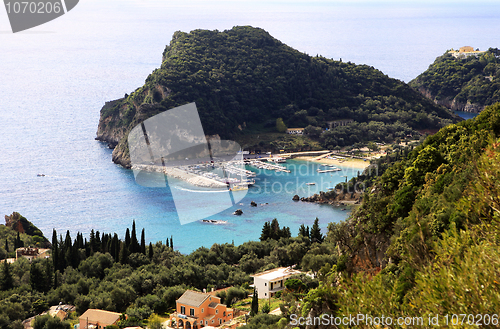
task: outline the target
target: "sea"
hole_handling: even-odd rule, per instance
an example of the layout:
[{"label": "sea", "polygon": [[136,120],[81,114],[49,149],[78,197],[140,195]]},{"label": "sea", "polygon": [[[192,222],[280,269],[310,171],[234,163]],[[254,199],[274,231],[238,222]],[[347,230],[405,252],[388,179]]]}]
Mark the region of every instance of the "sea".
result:
[{"label": "sea", "polygon": [[[311,225],[317,217],[324,234],[329,223],[345,220],[351,211],[340,207],[292,201],[293,195],[306,196],[313,194],[320,187],[327,189],[358,174],[358,170],[345,168],[340,172],[320,175],[316,171],[319,165],[295,160],[286,163],[292,170],[288,174],[264,171],[257,173],[256,184],[239,203],[208,218],[227,222],[219,225],[196,221],[182,225],[178,218],[169,188],[149,188],[137,184],[132,172],[112,163],[110,148],[95,139],[100,110],[106,101],[117,99],[141,86],[152,71],[160,66],[162,53],[175,31],[190,31],[196,29],[226,30],[238,25],[249,25],[262,28],[281,41],[304,53],[373,66],[391,77],[408,82],[420,74],[439,56],[450,49],[468,45],[482,50],[498,46],[498,28],[500,21],[500,6],[494,1],[329,1],[240,1],[86,0],[58,19],[23,32],[12,33],[6,12],[0,9],[0,214],[21,213],[50,237],[53,229],[63,235],[68,229],[74,237],[80,231],[87,237],[92,229],[105,233],[118,233],[121,238],[134,219],[138,230],[145,229],[147,242],[164,241],[172,236],[175,248],[186,254],[202,246],[209,247],[215,243],[241,243],[259,238],[263,224],[275,218],[296,236],[300,224]],[[237,208],[244,210],[241,216],[232,215]],[[255,201],[259,206],[251,208],[250,201]]]}]

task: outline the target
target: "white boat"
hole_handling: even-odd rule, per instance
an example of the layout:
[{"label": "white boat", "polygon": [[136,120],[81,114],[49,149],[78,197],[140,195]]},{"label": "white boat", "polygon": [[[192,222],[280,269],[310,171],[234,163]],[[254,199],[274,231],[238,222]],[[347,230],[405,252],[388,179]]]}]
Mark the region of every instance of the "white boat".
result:
[{"label": "white boat", "polygon": [[204,219],[203,221],[202,219],[202,223],[215,224],[227,224],[227,221],[219,220],[208,220]]},{"label": "white boat", "polygon": [[306,185],[314,185],[317,183],[313,182],[308,182],[310,183],[306,183]]}]

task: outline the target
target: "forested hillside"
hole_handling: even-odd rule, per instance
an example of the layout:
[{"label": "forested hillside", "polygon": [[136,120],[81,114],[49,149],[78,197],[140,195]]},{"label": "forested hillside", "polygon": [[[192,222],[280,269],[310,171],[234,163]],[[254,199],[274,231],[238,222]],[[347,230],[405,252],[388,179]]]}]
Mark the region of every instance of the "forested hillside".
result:
[{"label": "forested hillside", "polygon": [[464,319],[473,327],[479,323],[488,328],[498,327],[498,311],[500,307],[500,186],[498,182],[500,175],[500,103],[485,109],[477,118],[446,127],[427,139],[402,160],[388,167],[382,175],[374,180],[373,187],[366,193],[363,205],[348,221],[340,224],[330,224],[327,241],[338,246],[337,264],[326,270],[318,289],[311,290],[305,297],[301,315],[333,314],[340,316],[351,314],[365,314],[373,316],[410,317],[427,317],[440,315],[441,326],[455,314],[475,314],[474,318]]},{"label": "forested hillside", "polygon": [[485,106],[493,104],[500,101],[500,50],[496,48],[491,48],[481,55],[455,58],[448,52],[437,58],[433,64],[423,73],[409,83],[414,88],[418,90],[437,103],[445,106],[450,109],[463,111],[480,112]]},{"label": "forested hillside", "polygon": [[343,146],[370,138],[377,140],[388,140],[406,135],[420,129],[430,129],[442,127],[458,119],[444,108],[436,105],[402,82],[388,77],[372,67],[336,61],[319,56],[313,57],[298,51],[280,42],[261,29],[244,26],[222,31],[195,30],[188,33],[176,32],[163,54],[162,65],[147,78],[145,84],[124,98],[108,103],[102,108],[97,138],[116,147],[113,156],[114,161],[129,167],[126,137],[131,128],[155,114],[186,103],[195,102],[206,134],[239,140],[245,135],[257,135],[261,132],[276,131],[277,118],[281,118],[287,127],[318,127],[323,129],[328,127],[327,121],[342,119],[353,119],[352,125],[338,130],[331,130],[322,140],[323,146]]}]

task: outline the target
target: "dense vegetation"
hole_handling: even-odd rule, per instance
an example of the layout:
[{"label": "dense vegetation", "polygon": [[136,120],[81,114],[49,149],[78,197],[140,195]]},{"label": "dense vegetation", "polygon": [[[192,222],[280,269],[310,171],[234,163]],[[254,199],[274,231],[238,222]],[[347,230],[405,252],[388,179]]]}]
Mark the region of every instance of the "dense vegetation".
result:
[{"label": "dense vegetation", "polygon": [[488,51],[478,56],[470,56],[462,58],[455,58],[448,52],[437,58],[433,64],[423,73],[408,84],[413,87],[420,90],[441,104],[453,109],[462,110],[468,102],[475,105],[477,110],[500,101],[500,50],[496,48],[490,48]]},{"label": "dense vegetation", "polygon": [[[127,229],[124,240],[119,240],[116,234],[104,234],[92,231],[88,241],[79,232],[73,241],[69,232],[63,236],[54,231],[52,239],[52,253],[50,259],[37,259],[30,263],[27,259],[21,258],[11,264],[3,262],[0,266],[0,328],[22,328],[21,321],[47,310],[50,305],[67,304],[75,305],[77,314],[81,314],[90,307],[126,313],[130,320],[120,322],[120,327],[155,323],[156,314],[164,314],[172,311],[176,300],[188,288],[197,290],[235,286],[219,295],[228,307],[246,297],[249,291],[248,286],[252,281],[248,274],[280,266],[302,265],[304,269],[317,271],[324,260],[331,262],[331,249],[327,246],[316,246],[314,238],[323,236],[316,222],[310,233],[292,238],[288,227],[281,228],[277,220],[272,220],[272,227],[281,235],[263,236],[262,241],[245,243],[239,246],[231,244],[215,244],[210,248],[201,247],[189,255],[184,255],[174,250],[172,238],[167,239],[166,244],[160,243],[146,245],[144,230],[138,238],[134,225],[131,230]],[[11,256],[17,232],[6,226],[0,226],[0,238],[7,242],[8,253],[0,247],[1,254]],[[49,318],[43,317],[38,320],[40,328],[67,328],[64,323],[50,321],[48,327],[44,327]],[[27,245],[41,245],[26,234],[20,234],[20,239]],[[311,288],[318,284],[304,279]]]},{"label": "dense vegetation", "polygon": [[[176,32],[164,52],[162,65],[149,76],[143,86],[124,98],[107,104],[102,110],[97,138],[118,146],[114,157],[128,158],[125,137],[130,129],[145,119],[170,108],[195,101],[206,133],[245,142],[247,147],[259,147],[256,136],[268,132],[282,131],[287,127],[312,127],[323,130],[329,126],[326,122],[341,119],[353,119],[353,123],[348,126],[331,130],[322,137],[323,146],[342,146],[365,140],[387,140],[405,136],[415,130],[442,127],[456,119],[448,110],[432,103],[401,81],[390,78],[372,67],[331,60],[320,56],[312,57],[285,45],[261,29],[244,26],[221,32],[217,31],[195,30],[188,33]],[[254,136],[252,141],[244,138],[248,135]]]},{"label": "dense vegetation", "polygon": [[[410,317],[429,317],[438,314],[442,325],[446,315],[461,314],[498,314],[500,307],[500,255],[498,251],[500,246],[499,178],[500,168],[500,103],[484,110],[477,118],[446,127],[428,138],[405,157],[389,166],[365,194],[364,203],[348,222],[330,225],[327,240],[338,247],[337,262],[321,280],[320,287],[309,292],[301,310],[302,315],[331,314],[341,316],[360,313],[373,316]],[[490,320],[489,324],[482,320],[484,327],[498,327]]]}]

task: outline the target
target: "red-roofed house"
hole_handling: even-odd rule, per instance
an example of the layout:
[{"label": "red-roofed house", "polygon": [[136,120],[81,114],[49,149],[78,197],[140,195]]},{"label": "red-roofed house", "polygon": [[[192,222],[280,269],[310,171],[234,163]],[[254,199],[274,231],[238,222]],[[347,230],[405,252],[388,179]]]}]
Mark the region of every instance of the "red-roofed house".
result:
[{"label": "red-roofed house", "polygon": [[233,319],[233,309],[229,308],[225,305],[221,304],[220,298],[206,293],[204,293],[188,290],[176,301],[176,312],[170,315],[171,326],[175,328],[192,329],[196,329],[203,328],[207,326],[219,327],[224,323]]},{"label": "red-roofed house", "polygon": [[89,309],[79,317],[79,329],[103,329],[109,325],[116,324],[120,319],[121,314],[119,313],[102,310],[94,309]]}]

